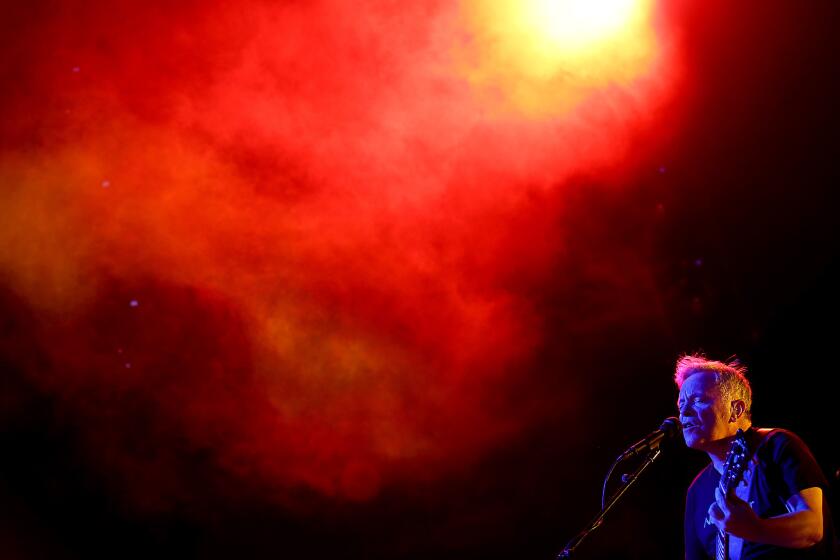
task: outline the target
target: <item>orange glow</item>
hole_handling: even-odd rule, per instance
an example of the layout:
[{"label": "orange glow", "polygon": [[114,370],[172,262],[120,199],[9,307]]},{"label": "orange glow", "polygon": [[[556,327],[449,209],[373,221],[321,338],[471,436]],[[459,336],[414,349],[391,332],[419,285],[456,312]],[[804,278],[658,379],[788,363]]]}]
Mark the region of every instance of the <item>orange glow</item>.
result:
[{"label": "orange glow", "polygon": [[650,68],[656,53],[656,39],[652,22],[653,0],[607,0],[592,3],[581,0],[468,0],[465,11],[471,39],[465,54],[468,77],[478,90],[504,107],[536,117],[564,114],[598,89],[611,84],[627,85]]},{"label": "orange glow", "polygon": [[[347,500],[367,500],[394,482],[433,478],[466,468],[545,413],[506,396],[544,343],[538,291],[580,265],[566,252],[577,242],[566,225],[566,196],[578,196],[570,178],[613,165],[620,173],[638,134],[654,124],[675,77],[667,48],[655,44],[648,0],[601,2],[601,12],[582,5],[512,0],[466,0],[454,3],[322,0],[314,2],[252,4],[200,3],[160,12],[135,3],[85,4],[84,17],[56,17],[21,39],[20,51],[45,41],[20,70],[28,84],[5,114],[28,117],[0,119],[0,143],[16,147],[0,154],[0,287],[35,320],[43,362],[20,365],[35,382],[58,394],[87,421],[92,460],[122,474],[139,502],[167,501],[181,471],[163,457],[154,470],[134,455],[135,408],[100,407],[90,393],[109,403],[131,398],[174,437],[213,455],[225,471],[281,493],[301,485]],[[595,276],[605,275],[598,255]]]}]

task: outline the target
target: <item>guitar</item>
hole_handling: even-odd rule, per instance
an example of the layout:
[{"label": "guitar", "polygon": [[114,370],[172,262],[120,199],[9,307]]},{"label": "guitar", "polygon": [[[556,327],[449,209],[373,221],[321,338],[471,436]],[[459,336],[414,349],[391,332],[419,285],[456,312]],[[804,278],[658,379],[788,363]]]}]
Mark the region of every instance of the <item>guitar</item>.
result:
[{"label": "guitar", "polygon": [[[737,432],[729,450],[727,454],[723,471],[719,484],[720,489],[725,496],[729,495],[730,491],[734,490],[740,481],[748,462],[748,450],[745,436],[743,431],[739,429]],[[729,560],[730,536],[722,530],[718,530],[716,542],[716,560]]]}]

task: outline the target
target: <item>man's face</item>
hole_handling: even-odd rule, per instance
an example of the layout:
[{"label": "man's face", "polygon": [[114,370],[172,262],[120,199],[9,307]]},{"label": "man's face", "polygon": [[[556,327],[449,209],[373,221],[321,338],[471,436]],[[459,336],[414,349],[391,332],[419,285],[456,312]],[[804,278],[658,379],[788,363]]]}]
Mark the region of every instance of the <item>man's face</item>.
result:
[{"label": "man's face", "polygon": [[731,417],[731,403],[724,401],[719,388],[716,384],[714,374],[710,372],[700,372],[692,375],[685,380],[679,393],[678,406],[681,422],[683,426],[683,434],[687,447],[707,451],[712,450],[715,443],[732,435],[732,425],[729,421]]}]

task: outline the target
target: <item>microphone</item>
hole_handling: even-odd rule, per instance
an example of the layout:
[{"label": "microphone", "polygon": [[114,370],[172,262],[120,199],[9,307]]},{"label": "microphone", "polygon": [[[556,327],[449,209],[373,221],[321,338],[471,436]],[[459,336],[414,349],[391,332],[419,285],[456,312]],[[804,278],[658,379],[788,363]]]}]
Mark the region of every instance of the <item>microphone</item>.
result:
[{"label": "microphone", "polygon": [[674,417],[668,417],[663,422],[658,429],[652,432],[626,450],[619,458],[619,460],[624,460],[642,453],[654,450],[658,448],[663,440],[673,438],[681,429],[681,424],[678,418]]}]

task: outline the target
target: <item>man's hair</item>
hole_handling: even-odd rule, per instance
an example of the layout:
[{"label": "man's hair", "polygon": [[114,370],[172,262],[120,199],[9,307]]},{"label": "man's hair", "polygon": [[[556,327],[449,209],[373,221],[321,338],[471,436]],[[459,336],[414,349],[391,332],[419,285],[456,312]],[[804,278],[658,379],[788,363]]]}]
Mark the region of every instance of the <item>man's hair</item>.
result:
[{"label": "man's hair", "polygon": [[674,377],[677,387],[681,388],[686,379],[697,373],[706,372],[714,373],[715,383],[719,388],[724,399],[728,401],[737,400],[743,400],[745,404],[745,414],[747,418],[751,418],[752,390],[750,384],[746,377],[747,368],[734,357],[725,362],[710,360],[700,353],[684,355],[678,359]]}]

